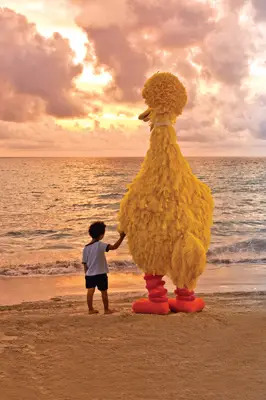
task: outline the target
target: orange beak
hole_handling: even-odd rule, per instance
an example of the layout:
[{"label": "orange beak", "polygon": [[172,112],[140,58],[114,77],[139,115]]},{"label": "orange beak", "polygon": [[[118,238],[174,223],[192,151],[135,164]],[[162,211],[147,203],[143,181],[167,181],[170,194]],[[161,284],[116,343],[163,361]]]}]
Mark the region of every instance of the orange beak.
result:
[{"label": "orange beak", "polygon": [[144,122],[148,122],[150,119],[151,108],[149,108],[146,110],[138,116],[139,121],[140,120],[143,120]]}]

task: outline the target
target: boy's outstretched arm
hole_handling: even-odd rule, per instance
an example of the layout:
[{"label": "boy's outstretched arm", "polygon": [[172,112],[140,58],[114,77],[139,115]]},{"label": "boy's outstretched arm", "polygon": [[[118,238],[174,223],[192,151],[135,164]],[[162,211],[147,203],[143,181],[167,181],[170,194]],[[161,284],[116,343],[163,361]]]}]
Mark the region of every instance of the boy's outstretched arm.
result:
[{"label": "boy's outstretched arm", "polygon": [[124,232],[121,232],[120,235],[120,237],[117,242],[113,245],[109,244],[108,246],[108,250],[107,248],[108,252],[110,250],[115,250],[120,246],[126,235]]}]

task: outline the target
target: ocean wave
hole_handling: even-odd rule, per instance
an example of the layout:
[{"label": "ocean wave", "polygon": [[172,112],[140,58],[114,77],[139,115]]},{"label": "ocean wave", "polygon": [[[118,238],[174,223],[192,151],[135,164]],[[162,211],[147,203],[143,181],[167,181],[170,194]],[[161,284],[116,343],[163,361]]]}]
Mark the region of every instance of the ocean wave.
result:
[{"label": "ocean wave", "polygon": [[75,203],[72,205],[74,208],[89,208],[93,205],[92,204],[91,202],[86,202],[88,203],[81,203],[83,204]]},{"label": "ocean wave", "polygon": [[208,263],[211,264],[252,264],[256,264],[260,265],[262,264],[266,264],[266,257],[261,257],[263,258],[250,258],[236,259],[224,258],[220,258],[208,259]]},{"label": "ocean wave", "polygon": [[41,247],[38,248],[38,250],[64,250],[69,249],[67,250],[74,249],[74,246],[62,243],[58,243],[60,244],[50,245],[45,245]]},{"label": "ocean wave", "polygon": [[111,199],[122,198],[123,194],[119,193],[108,193],[104,194],[98,195],[98,198],[103,199]]},{"label": "ocean wave", "polygon": [[25,237],[35,235],[45,235],[58,233],[54,230],[24,230],[22,231],[10,231],[0,236],[18,237]]},{"label": "ocean wave", "polygon": [[[83,266],[80,262],[76,260],[77,261],[58,261],[45,263],[27,264],[20,264],[8,265],[0,267],[0,276],[12,277],[29,276],[45,276],[68,275],[79,274],[83,272]],[[135,273],[139,271],[136,266],[132,261],[126,260],[116,260],[108,263],[110,271],[117,272],[125,272],[123,273],[131,272]]]},{"label": "ocean wave", "polygon": [[69,233],[64,233],[60,232],[62,233],[58,232],[60,233],[56,233],[49,236],[50,239],[56,240],[68,237],[70,237],[73,235]]},{"label": "ocean wave", "polygon": [[87,220],[87,221],[89,220],[88,216],[84,217],[79,217],[68,219],[64,222],[67,222],[80,221]]},{"label": "ocean wave", "polygon": [[[21,264],[7,265],[0,267],[0,276],[5,277],[40,276],[49,276],[72,275],[83,274],[83,266],[79,261],[75,260],[76,261],[59,261],[43,263],[27,264]],[[212,258],[208,259],[208,265],[231,265],[235,264],[258,265],[266,265],[266,257],[262,257],[260,258],[245,258],[241,259],[219,258]],[[133,261],[127,260],[115,260],[108,263],[110,272],[131,273],[140,273],[140,271],[134,263]]]},{"label": "ocean wave", "polygon": [[208,252],[209,255],[218,255],[220,254],[230,252],[228,253],[249,252],[261,252],[266,250],[266,239],[262,238],[251,238],[251,239],[234,243],[229,245],[218,247]]},{"label": "ocean wave", "polygon": [[72,235],[64,232],[70,231],[73,229],[71,228],[65,228],[60,231],[53,230],[49,229],[25,230],[17,231],[9,231],[1,235],[1,237],[11,237],[16,238],[23,237],[23,238],[35,236],[43,236],[47,235],[51,238],[62,238],[67,236],[71,236]]}]

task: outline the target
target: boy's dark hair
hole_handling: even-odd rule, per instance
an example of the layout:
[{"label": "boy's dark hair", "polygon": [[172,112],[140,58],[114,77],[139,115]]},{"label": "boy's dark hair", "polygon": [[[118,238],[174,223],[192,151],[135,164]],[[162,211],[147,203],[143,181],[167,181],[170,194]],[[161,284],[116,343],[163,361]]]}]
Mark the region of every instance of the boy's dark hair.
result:
[{"label": "boy's dark hair", "polygon": [[93,239],[97,239],[97,238],[105,233],[105,231],[106,225],[101,221],[97,221],[90,225],[90,226],[88,231],[90,235]]}]

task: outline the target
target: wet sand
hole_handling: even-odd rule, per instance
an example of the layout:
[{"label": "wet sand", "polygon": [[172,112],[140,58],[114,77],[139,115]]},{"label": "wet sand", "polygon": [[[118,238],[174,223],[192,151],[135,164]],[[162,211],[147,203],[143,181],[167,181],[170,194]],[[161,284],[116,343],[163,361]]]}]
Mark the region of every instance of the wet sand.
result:
[{"label": "wet sand", "polygon": [[[43,275],[21,276],[0,276],[0,305],[10,305],[29,301],[48,300],[52,297],[70,295],[81,295],[85,293],[84,278],[83,274],[77,275],[54,275],[49,276]],[[222,292],[236,292],[243,291],[247,292],[266,291],[266,270],[265,265],[235,265],[216,267],[208,265],[205,271],[200,278],[197,287],[197,291],[205,293]],[[109,287],[110,292],[125,292],[123,293],[138,291],[145,293],[145,283],[143,279],[143,275],[131,272],[116,272],[112,271],[109,275]],[[171,293],[175,289],[170,279],[164,276],[166,283],[166,287]]]},{"label": "wet sand", "polygon": [[[207,305],[204,311],[198,314],[170,314],[166,316],[148,315],[136,315],[131,313],[131,303],[133,295],[121,293],[111,293],[112,304],[119,311],[112,315],[88,315],[84,296],[57,297],[49,301],[30,302],[17,305],[0,307],[0,374],[1,400],[77,400],[87,398],[91,400],[136,400],[153,399],[180,400],[192,398],[199,400],[264,400],[266,395],[266,380],[265,376],[266,362],[265,354],[266,348],[266,292],[246,293],[236,293],[204,295]],[[101,303],[96,299],[96,305],[102,313]]]}]

